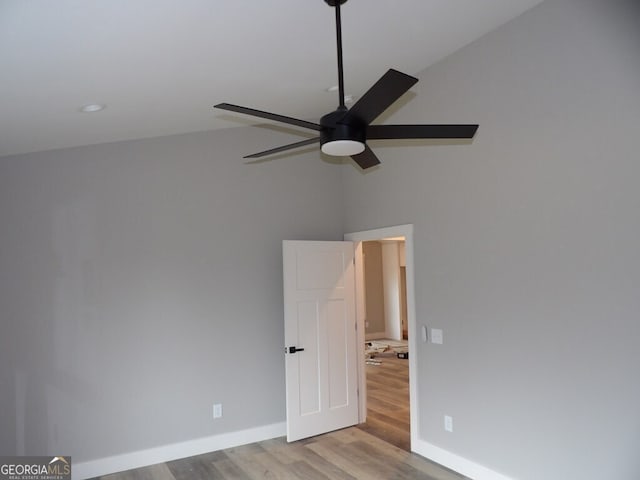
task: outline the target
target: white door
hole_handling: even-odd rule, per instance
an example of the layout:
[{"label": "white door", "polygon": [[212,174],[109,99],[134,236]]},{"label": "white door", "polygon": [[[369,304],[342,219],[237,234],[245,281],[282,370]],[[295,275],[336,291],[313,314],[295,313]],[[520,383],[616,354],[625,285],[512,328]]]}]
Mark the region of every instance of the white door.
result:
[{"label": "white door", "polygon": [[287,436],[289,442],[353,425],[358,423],[356,321],[355,306],[354,249],[352,242],[283,241],[285,345]]}]

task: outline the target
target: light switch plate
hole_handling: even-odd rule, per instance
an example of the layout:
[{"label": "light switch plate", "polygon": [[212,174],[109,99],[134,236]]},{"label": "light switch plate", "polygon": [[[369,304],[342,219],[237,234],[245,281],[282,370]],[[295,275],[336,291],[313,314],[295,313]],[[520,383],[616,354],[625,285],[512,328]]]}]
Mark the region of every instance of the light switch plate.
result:
[{"label": "light switch plate", "polygon": [[443,344],[443,331],[440,329],[436,329],[432,328],[431,331],[431,342],[434,344]]}]

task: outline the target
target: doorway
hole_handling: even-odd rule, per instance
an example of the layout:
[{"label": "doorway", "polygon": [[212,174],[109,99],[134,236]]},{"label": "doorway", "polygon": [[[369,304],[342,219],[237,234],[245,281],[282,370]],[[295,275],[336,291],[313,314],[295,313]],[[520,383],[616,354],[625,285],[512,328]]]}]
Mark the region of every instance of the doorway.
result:
[{"label": "doorway", "polygon": [[410,403],[409,399],[408,332],[406,318],[406,291],[403,287],[403,275],[405,271],[405,237],[396,237],[362,242],[365,304],[365,367],[367,387],[367,421],[357,427],[406,451],[410,451]]},{"label": "doorway", "polygon": [[[366,297],[364,285],[365,274],[363,256],[364,242],[375,241],[388,245],[395,243],[396,259],[400,256],[397,246],[402,239],[404,242],[403,260],[398,260],[396,277],[391,281],[397,284],[395,298],[389,298],[395,312],[397,309],[397,323],[385,327],[385,336],[393,336],[402,341],[406,330],[409,359],[401,359],[389,357],[387,363],[390,368],[394,362],[400,361],[399,367],[408,367],[409,389],[409,450],[412,450],[411,445],[416,445],[418,419],[416,355],[417,351],[414,290],[413,248],[413,225],[402,225],[398,226],[346,234],[343,239],[355,242],[356,259],[356,313],[358,333],[358,371],[360,396],[359,421],[363,424],[367,418],[367,395],[366,332]],[[406,303],[400,299],[402,290],[405,295]],[[404,326],[401,322],[404,313],[405,321]],[[387,250],[393,251],[395,247],[387,247]]]}]

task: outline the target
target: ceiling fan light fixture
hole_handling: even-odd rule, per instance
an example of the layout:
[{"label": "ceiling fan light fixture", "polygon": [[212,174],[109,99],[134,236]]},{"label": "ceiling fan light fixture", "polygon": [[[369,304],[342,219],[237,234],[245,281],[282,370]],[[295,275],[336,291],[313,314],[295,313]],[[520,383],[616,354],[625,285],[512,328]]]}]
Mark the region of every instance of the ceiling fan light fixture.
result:
[{"label": "ceiling fan light fixture", "polygon": [[346,140],[335,140],[324,143],[321,147],[322,152],[328,155],[335,156],[353,156],[362,153],[365,149],[365,143],[353,140]]}]

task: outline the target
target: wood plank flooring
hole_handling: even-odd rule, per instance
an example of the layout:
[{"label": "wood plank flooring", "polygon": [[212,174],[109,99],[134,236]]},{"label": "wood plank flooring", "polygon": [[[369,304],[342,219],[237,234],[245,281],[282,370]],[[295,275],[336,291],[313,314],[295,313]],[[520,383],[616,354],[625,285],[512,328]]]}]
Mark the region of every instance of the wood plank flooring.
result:
[{"label": "wood plank flooring", "polygon": [[400,449],[358,428],[353,427],[289,444],[284,437],[178,460],[101,477],[100,480],[247,480],[262,479],[285,480],[358,480],[362,479],[389,480],[461,480],[460,476],[419,456]]},{"label": "wood plank flooring", "polygon": [[409,376],[408,359],[398,359],[394,353],[383,353],[375,356],[375,360],[380,361],[380,365],[366,365],[367,383],[367,422],[356,427],[390,443],[403,450],[410,451]]}]

